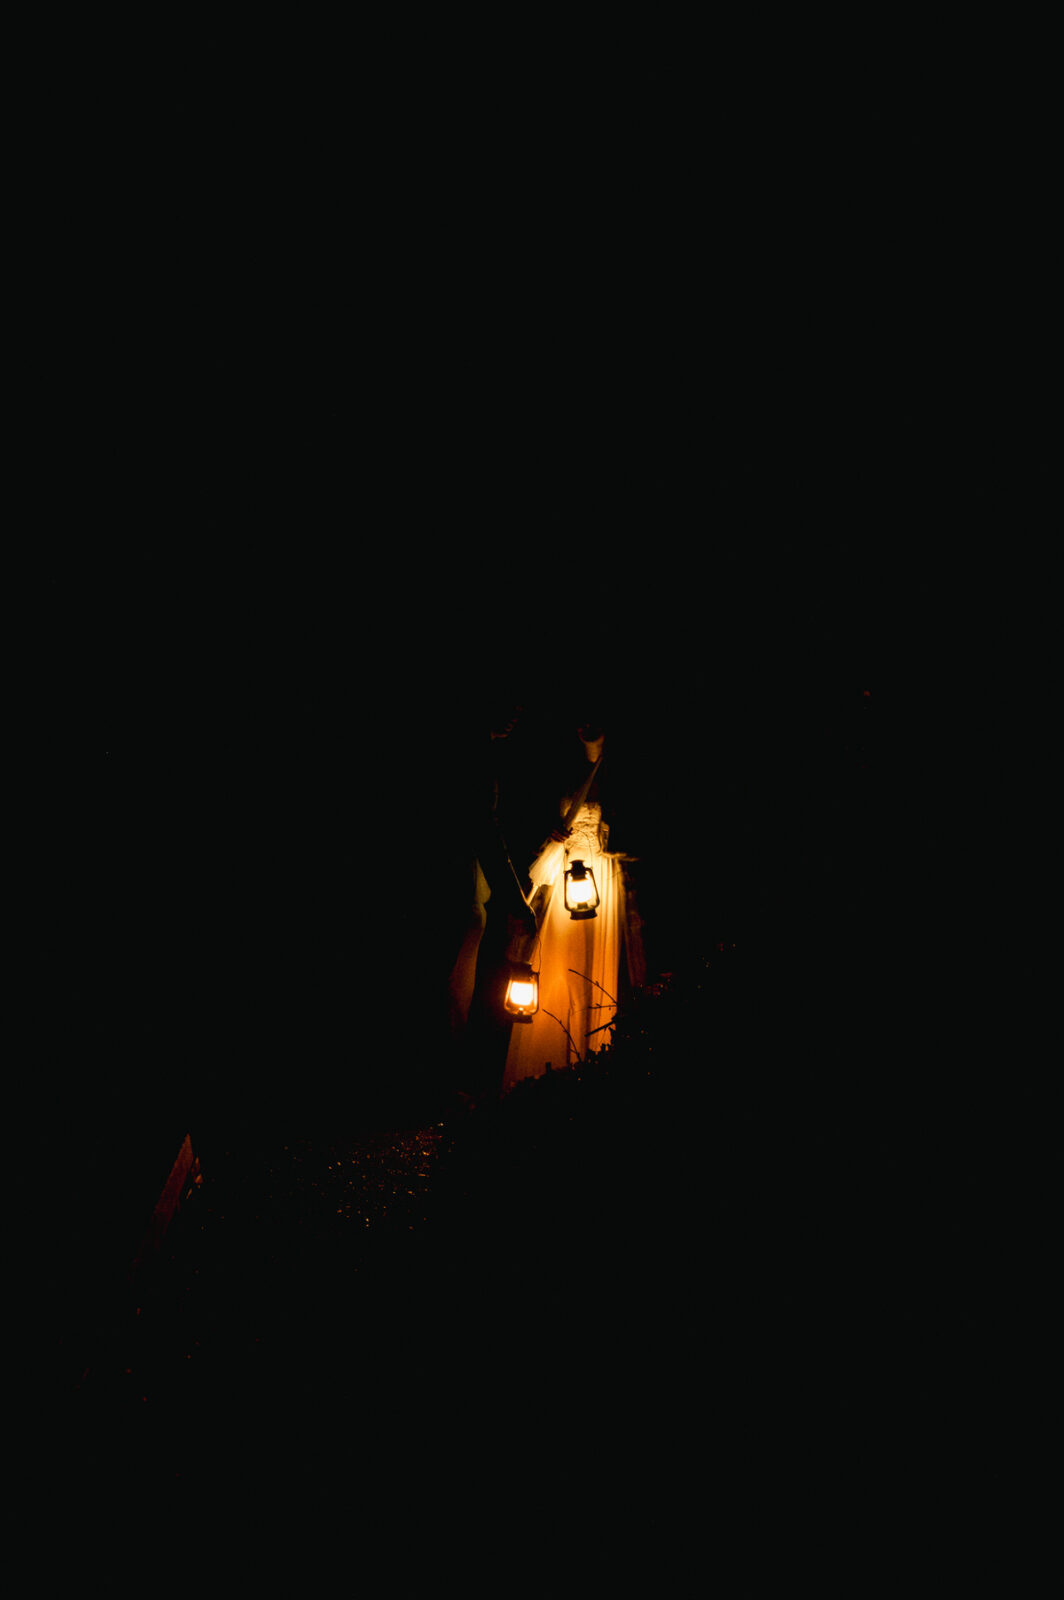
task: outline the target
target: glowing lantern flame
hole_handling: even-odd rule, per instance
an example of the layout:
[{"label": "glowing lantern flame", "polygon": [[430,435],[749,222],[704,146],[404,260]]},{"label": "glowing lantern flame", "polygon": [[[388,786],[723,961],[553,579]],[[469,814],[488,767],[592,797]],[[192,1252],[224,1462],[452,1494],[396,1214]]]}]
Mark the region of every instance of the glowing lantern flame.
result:
[{"label": "glowing lantern flame", "polygon": [[522,963],[515,963],[512,968],[505,999],[505,1007],[508,1012],[514,1015],[519,1022],[530,1022],[533,1014],[538,1010],[538,976],[529,965]]},{"label": "glowing lantern flame", "polygon": [[597,915],[596,909],[599,904],[599,896],[593,873],[581,860],[574,860],[565,873],[565,905],[573,920],[592,918]]}]

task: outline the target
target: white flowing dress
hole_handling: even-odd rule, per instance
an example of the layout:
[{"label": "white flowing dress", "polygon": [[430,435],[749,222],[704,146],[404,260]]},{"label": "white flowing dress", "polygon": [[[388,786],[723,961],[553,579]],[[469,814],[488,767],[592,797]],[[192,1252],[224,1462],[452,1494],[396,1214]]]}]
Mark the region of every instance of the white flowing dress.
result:
[{"label": "white flowing dress", "polygon": [[[581,805],[565,842],[546,847],[529,872],[535,887],[533,902],[539,923],[539,934],[530,960],[539,973],[539,1009],[530,1022],[514,1024],[504,1071],[503,1093],[523,1079],[570,1066],[610,1042],[610,1026],[617,1008],[619,966],[624,916],[624,884],[620,859],[608,853],[608,829],[596,800]],[[596,917],[573,921],[564,904],[564,869],[578,859],[593,871],[600,898]]]}]

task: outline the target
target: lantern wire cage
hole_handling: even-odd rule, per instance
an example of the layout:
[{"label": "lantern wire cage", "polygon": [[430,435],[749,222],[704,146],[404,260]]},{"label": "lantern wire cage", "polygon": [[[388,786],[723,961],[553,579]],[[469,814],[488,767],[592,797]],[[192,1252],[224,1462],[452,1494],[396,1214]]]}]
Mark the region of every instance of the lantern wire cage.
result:
[{"label": "lantern wire cage", "polygon": [[539,982],[540,968],[534,964],[540,947],[542,932],[542,919],[537,915],[536,930],[527,953],[527,960],[519,960],[515,957],[510,958],[510,973],[507,983],[504,999],[504,1008],[519,1021],[530,1022],[532,1013],[523,1013],[516,1007],[511,1005],[510,992],[518,970],[522,968],[526,969],[535,986],[535,1010],[539,1009]]},{"label": "lantern wire cage", "polygon": [[[571,917],[576,920],[587,920],[597,916],[597,909],[602,900],[599,887],[592,868],[587,865],[583,856],[571,858],[566,854],[562,883],[563,887],[563,902]],[[590,879],[591,895],[587,898],[570,898],[573,884],[579,883],[584,884]],[[576,867],[580,869],[579,876],[574,875]]]}]

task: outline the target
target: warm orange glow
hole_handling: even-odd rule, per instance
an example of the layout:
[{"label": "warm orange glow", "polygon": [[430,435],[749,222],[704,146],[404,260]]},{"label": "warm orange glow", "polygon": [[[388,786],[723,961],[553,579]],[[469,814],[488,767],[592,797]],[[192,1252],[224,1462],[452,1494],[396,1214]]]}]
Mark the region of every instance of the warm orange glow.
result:
[{"label": "warm orange glow", "polygon": [[574,920],[595,917],[600,898],[593,873],[582,860],[574,860],[565,873],[564,903]]},{"label": "warm orange glow", "polygon": [[590,904],[597,898],[592,878],[588,876],[580,880],[571,879],[568,888],[568,897],[571,905],[581,906]]},{"label": "warm orange glow", "polygon": [[538,976],[529,965],[522,964],[513,968],[508,984],[505,999],[505,1008],[520,1020],[529,1021],[538,1010]]}]

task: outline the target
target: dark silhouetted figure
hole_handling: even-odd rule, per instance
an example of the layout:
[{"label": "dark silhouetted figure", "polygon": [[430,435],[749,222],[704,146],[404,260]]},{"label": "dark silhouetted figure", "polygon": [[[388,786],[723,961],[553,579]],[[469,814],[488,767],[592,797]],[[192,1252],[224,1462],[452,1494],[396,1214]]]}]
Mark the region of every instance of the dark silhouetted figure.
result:
[{"label": "dark silhouetted figure", "polygon": [[498,1093],[511,1025],[503,1005],[509,967],[507,952],[515,940],[535,934],[535,921],[507,844],[505,821],[505,784],[500,782],[503,749],[519,721],[521,706],[503,699],[467,708],[465,724],[454,736],[451,761],[442,775],[447,794],[441,811],[451,836],[444,846],[445,868],[439,884],[447,899],[446,916],[452,954],[446,984],[447,1090],[470,1107]]}]

